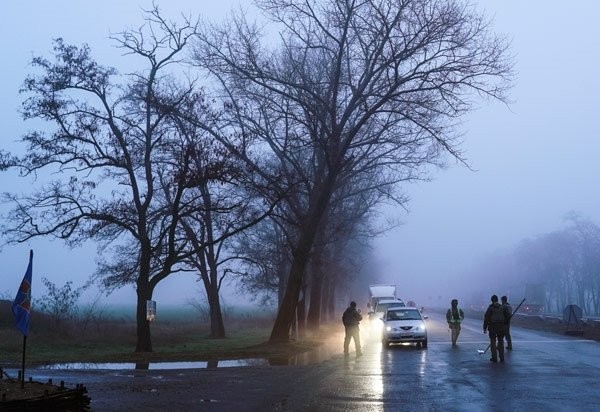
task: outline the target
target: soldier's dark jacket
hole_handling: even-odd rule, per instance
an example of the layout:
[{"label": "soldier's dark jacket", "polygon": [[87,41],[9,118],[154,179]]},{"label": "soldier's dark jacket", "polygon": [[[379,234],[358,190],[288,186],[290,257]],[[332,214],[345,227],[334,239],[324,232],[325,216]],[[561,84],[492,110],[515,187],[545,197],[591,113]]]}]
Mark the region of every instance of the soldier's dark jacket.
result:
[{"label": "soldier's dark jacket", "polygon": [[344,326],[348,327],[353,326],[358,326],[360,321],[362,320],[362,316],[360,315],[356,309],[357,308],[348,307],[343,314],[342,319]]}]

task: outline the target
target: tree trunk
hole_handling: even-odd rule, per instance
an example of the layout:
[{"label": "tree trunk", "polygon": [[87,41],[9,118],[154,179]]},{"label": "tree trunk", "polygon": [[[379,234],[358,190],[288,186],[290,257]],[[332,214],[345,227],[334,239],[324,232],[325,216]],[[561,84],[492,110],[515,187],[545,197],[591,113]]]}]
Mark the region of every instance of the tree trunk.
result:
[{"label": "tree trunk", "polygon": [[331,295],[330,297],[332,285],[331,275],[325,275],[323,282],[322,288],[321,317],[322,322],[331,322],[333,319],[332,315],[329,310]]},{"label": "tree trunk", "polygon": [[[223,317],[220,302],[219,289],[218,264],[213,244],[208,247],[208,252],[206,257],[209,270],[210,270],[210,281],[207,287],[207,297],[210,309],[211,327],[210,337],[214,338],[225,338],[225,330]],[[211,230],[209,237],[212,241],[213,238]]]},{"label": "tree trunk", "polygon": [[321,265],[320,252],[313,254],[310,287],[310,304],[307,319],[307,327],[311,330],[318,330],[320,326],[322,292],[323,283]]},{"label": "tree trunk", "polygon": [[323,216],[330,201],[332,191],[335,178],[329,174],[323,183],[321,187],[313,189],[315,192],[314,200],[310,204],[306,218],[301,223],[299,227],[300,232],[298,241],[291,251],[293,257],[286,289],[283,300],[279,309],[269,340],[270,343],[285,342],[289,342],[289,334],[304,277],[304,273],[307,265],[316,234]]},{"label": "tree trunk", "polygon": [[335,279],[331,279],[329,283],[328,299],[328,303],[327,310],[329,321],[335,321],[336,317],[335,310]]},{"label": "tree trunk", "polygon": [[298,339],[304,338],[306,329],[306,286],[303,286],[302,295],[301,299],[298,301],[296,313],[297,315],[297,327]]},{"label": "tree trunk", "polygon": [[285,295],[285,291],[287,286],[286,277],[286,270],[283,264],[279,266],[278,277],[277,305],[278,309],[280,309],[283,299]]},{"label": "tree trunk", "polygon": [[324,323],[329,321],[328,310],[329,295],[330,281],[330,276],[325,276],[323,280],[321,296],[321,319]]},{"label": "tree trunk", "polygon": [[209,306],[210,318],[210,338],[223,338],[226,336],[225,333],[224,321],[220,304],[219,292],[216,286],[211,284],[207,291],[207,298]]},{"label": "tree trunk", "polygon": [[196,264],[205,289],[209,309],[210,323],[210,338],[225,338],[225,331],[223,318],[220,303],[218,279],[217,278],[217,266],[213,263],[215,261],[207,262],[208,257],[202,252],[199,252]]},{"label": "tree trunk", "polygon": [[301,288],[302,287],[303,277],[315,231],[313,230],[313,237],[310,230],[304,230],[299,244],[293,254],[293,258],[287,285],[271,334],[269,341],[272,343],[289,341],[289,333],[295,314]]},{"label": "tree trunk", "polygon": [[152,352],[152,348],[150,328],[150,321],[148,321],[146,316],[147,308],[147,300],[152,300],[152,291],[148,283],[138,280],[137,285],[137,308],[136,312],[137,328],[137,339],[135,352]]}]

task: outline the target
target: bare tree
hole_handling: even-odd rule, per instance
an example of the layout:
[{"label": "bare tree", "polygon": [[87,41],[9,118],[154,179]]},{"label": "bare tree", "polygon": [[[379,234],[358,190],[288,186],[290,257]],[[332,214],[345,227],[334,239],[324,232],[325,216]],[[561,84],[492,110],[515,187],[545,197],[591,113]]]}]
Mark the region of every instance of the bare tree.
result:
[{"label": "bare tree", "polygon": [[575,279],[577,283],[577,303],[582,306],[586,313],[598,316],[600,313],[600,227],[589,219],[585,219],[575,214],[572,214],[566,218],[570,224],[565,231],[573,237],[576,248],[575,262],[576,274]]},{"label": "bare tree", "polygon": [[285,291],[287,270],[291,261],[290,251],[285,236],[286,231],[272,218],[265,220],[244,233],[237,241],[235,248],[240,260],[238,279],[243,290],[247,295],[264,304],[279,303]]},{"label": "bare tree", "polygon": [[245,230],[257,224],[270,213],[270,208],[264,208],[252,201],[252,197],[241,187],[231,183],[228,188],[220,187],[215,183],[206,182],[196,185],[198,199],[190,203],[198,205],[183,218],[181,223],[183,227],[191,248],[191,256],[187,261],[189,265],[197,269],[206,292],[210,313],[210,336],[216,338],[225,337],[225,328],[222,315],[219,294],[223,281],[228,274],[235,273],[238,262],[241,258],[232,247],[235,237]]},{"label": "bare tree", "polygon": [[[335,264],[336,261],[353,261],[351,254],[356,254],[357,250],[350,250],[347,245],[359,243],[367,244],[369,240],[395,225],[388,225],[374,230],[375,207],[391,195],[391,188],[381,191],[377,184],[379,180],[377,175],[368,177],[359,175],[360,180],[355,180],[344,181],[333,195],[326,214],[323,218],[316,237],[311,255],[310,285],[310,306],[307,317],[307,324],[309,329],[319,329],[322,312],[323,288],[329,271],[340,266]],[[355,279],[354,274],[358,271],[356,267],[351,271],[339,271],[334,283],[328,285],[330,291],[339,284],[351,284]],[[395,195],[396,201],[403,202],[404,196]]]},{"label": "bare tree", "polygon": [[598,315],[600,311],[598,304],[600,300],[600,226],[571,212],[566,217],[567,224],[564,228],[541,234],[520,241],[509,251],[488,256],[483,259],[472,269],[469,280],[472,285],[485,284],[500,290],[511,290],[513,294],[525,293],[527,283],[542,285],[545,292],[545,302],[529,302],[544,305],[544,310],[561,314],[567,304],[577,304],[588,314]]},{"label": "bare tree", "polygon": [[[229,151],[234,149],[236,153],[245,153],[249,143],[238,136],[229,136],[229,147],[221,144],[196,124],[219,126],[219,113],[208,108],[203,94],[192,94],[186,98],[186,104],[182,105],[172,114],[188,158],[190,163],[185,171],[186,189],[181,201],[186,205],[179,222],[188,254],[184,264],[197,270],[205,291],[210,313],[210,336],[214,338],[225,338],[225,327],[220,304],[220,289],[226,276],[235,272],[240,258],[232,246],[241,233],[258,224],[269,215],[277,203],[277,196],[257,195],[257,192],[270,191],[260,182],[255,180],[252,172],[247,170],[245,163],[235,156],[230,156]],[[168,204],[175,206],[176,197],[169,195],[168,184],[164,186]],[[263,201],[268,197],[273,201],[269,204]]]},{"label": "bare tree", "polygon": [[[185,187],[185,170],[190,163],[183,146],[175,144],[180,140],[171,115],[194,90],[194,82],[186,81],[180,84],[176,75],[168,69],[177,65],[190,37],[197,32],[197,23],[185,18],[180,26],[164,19],[156,8],[145,13],[145,24],[137,30],[128,30],[113,38],[124,52],[145,62],[145,70],[120,76],[114,68],[102,66],[92,58],[88,46],[78,47],[66,44],[60,39],[55,41],[53,62],[37,56],[32,63],[39,73],[28,76],[21,91],[29,95],[22,106],[24,119],[39,119],[55,125],[54,131],[46,133],[46,126],[23,137],[28,152],[22,157],[3,155],[4,167],[18,167],[24,175],[54,174],[55,180],[43,184],[35,193],[23,196],[7,193],[6,198],[15,205],[2,230],[11,240],[21,242],[35,237],[52,236],[62,239],[73,245],[89,240],[98,241],[103,251],[112,249],[113,253],[104,255],[97,274],[108,288],[134,283],[137,294],[137,352],[152,351],[150,325],[146,317],[146,301],[151,299],[156,285],[174,271],[184,252],[177,228],[180,218],[180,203]],[[172,202],[167,204],[159,182],[162,178],[168,180]],[[167,161],[179,156],[179,162]]]},{"label": "bare tree", "polygon": [[[285,160],[289,170],[299,167],[310,171],[311,179],[296,210],[301,229],[292,249],[292,261],[285,295],[270,337],[270,342],[287,341],[310,253],[319,227],[339,183],[350,176],[375,171],[385,178],[382,190],[399,182],[421,177],[425,166],[439,163],[442,155],[447,153],[462,160],[458,148],[457,119],[471,109],[473,92],[504,101],[511,69],[506,42],[490,33],[488,23],[469,6],[453,0],[362,0],[263,0],[256,2],[274,23],[279,31],[281,41],[270,51],[259,30],[240,17],[227,26],[200,36],[196,62],[210,70],[219,79],[236,110],[245,132],[258,134],[281,161]],[[307,155],[304,162],[288,156],[292,147],[302,147]],[[266,118],[271,126],[277,121],[278,128],[255,126]],[[249,120],[247,106],[254,106],[256,115]]]}]

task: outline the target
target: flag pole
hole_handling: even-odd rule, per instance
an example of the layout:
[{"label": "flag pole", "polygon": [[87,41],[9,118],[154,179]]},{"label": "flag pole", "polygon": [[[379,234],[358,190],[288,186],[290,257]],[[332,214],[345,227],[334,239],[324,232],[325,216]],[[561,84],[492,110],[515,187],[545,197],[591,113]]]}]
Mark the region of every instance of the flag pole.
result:
[{"label": "flag pole", "polygon": [[31,292],[32,274],[33,252],[31,248],[29,256],[29,263],[27,269],[13,303],[11,309],[15,317],[15,325],[23,335],[22,363],[21,368],[21,388],[24,388],[25,374],[26,338],[28,334],[31,305]]},{"label": "flag pole", "polygon": [[[25,366],[26,348],[26,344],[27,334],[24,334],[23,337],[22,359],[21,376],[21,386],[22,390],[24,388],[25,378]],[[28,270],[30,270],[32,263],[33,255],[33,251],[34,250],[30,249],[29,263]],[[27,324],[27,328],[28,330],[28,326]]]},{"label": "flag pole", "polygon": [[21,388],[24,388],[25,376],[25,362],[26,344],[26,340],[27,336],[23,334],[23,341],[22,358],[21,377]]}]

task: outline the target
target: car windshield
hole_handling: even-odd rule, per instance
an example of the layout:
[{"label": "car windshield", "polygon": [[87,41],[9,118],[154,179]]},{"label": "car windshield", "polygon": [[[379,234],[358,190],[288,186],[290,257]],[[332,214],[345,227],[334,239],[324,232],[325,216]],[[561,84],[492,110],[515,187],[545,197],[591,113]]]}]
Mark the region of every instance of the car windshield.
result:
[{"label": "car windshield", "polygon": [[400,301],[395,301],[393,302],[382,302],[377,305],[375,311],[377,312],[381,312],[385,313],[388,308],[395,307],[403,307],[405,306],[404,302]]},{"label": "car windshield", "polygon": [[410,309],[395,309],[391,310],[388,310],[386,320],[421,320],[422,318],[420,313],[418,310]]}]

